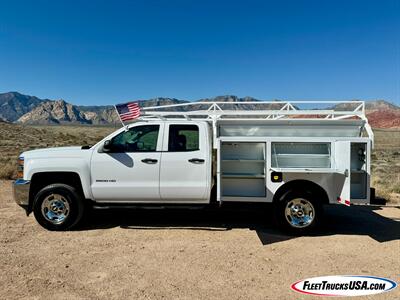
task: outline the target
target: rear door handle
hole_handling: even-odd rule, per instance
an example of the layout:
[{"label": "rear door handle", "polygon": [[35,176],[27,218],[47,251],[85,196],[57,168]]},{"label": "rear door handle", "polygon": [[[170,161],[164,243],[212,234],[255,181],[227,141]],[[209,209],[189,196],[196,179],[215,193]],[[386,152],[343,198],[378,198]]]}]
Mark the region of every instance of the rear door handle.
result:
[{"label": "rear door handle", "polygon": [[195,164],[201,164],[205,162],[205,160],[203,159],[195,158],[191,158],[193,159],[189,159],[188,161]]},{"label": "rear door handle", "polygon": [[140,160],[144,163],[149,164],[155,164],[159,161],[156,159],[147,158]]}]

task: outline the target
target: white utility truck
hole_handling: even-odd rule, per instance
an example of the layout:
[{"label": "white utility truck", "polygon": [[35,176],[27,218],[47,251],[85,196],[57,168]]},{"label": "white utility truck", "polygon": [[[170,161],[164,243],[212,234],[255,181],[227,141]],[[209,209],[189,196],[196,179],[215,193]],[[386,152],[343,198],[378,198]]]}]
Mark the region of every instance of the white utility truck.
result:
[{"label": "white utility truck", "polygon": [[[273,215],[283,227],[299,234],[305,233],[315,228],[322,218],[322,208],[324,204],[370,204],[370,158],[373,145],[373,134],[365,115],[365,103],[358,101],[336,102],[296,101],[292,102],[200,102],[143,108],[139,119],[109,135],[92,147],[65,147],[33,150],[22,153],[19,158],[19,171],[21,178],[14,182],[14,200],[29,213],[33,211],[38,223],[50,230],[69,230],[81,220],[88,206],[104,208],[138,206],[180,207],[243,202],[272,203],[270,210],[265,212],[267,218]],[[317,107],[329,104],[333,106],[325,110]]]}]

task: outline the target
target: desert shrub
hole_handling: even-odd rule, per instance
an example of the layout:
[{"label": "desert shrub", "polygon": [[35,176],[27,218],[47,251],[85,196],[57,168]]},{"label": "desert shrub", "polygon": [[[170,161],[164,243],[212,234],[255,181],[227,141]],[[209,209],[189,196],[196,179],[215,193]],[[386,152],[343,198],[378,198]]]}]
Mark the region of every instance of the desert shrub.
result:
[{"label": "desert shrub", "polygon": [[16,163],[6,162],[8,163],[2,164],[2,166],[0,168],[0,179],[15,179],[17,175],[17,167]]}]

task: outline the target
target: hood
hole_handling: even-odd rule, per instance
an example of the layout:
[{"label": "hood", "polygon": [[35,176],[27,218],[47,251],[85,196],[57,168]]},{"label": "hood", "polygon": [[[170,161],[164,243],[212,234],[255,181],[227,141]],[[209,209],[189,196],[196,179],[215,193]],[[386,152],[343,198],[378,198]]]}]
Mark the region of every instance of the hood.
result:
[{"label": "hood", "polygon": [[80,156],[82,152],[86,152],[88,150],[83,150],[81,146],[72,146],[68,147],[64,147],[44,148],[26,151],[20,154],[20,157],[28,158],[31,157],[41,157],[45,156],[52,157],[73,157]]}]

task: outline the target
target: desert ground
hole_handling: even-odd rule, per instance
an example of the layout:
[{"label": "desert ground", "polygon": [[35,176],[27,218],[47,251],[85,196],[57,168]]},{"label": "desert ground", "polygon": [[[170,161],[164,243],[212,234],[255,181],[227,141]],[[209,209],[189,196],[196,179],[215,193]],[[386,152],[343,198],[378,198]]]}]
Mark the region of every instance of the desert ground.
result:
[{"label": "desert ground", "polygon": [[[395,207],[334,206],[327,209],[325,225],[318,235],[305,237],[292,237],[281,233],[272,222],[268,207],[256,211],[233,208],[223,210],[199,211],[144,210],[92,212],[85,224],[75,231],[65,232],[49,232],[39,226],[32,215],[28,217],[12,200],[10,181],[0,181],[0,299],[311,299],[311,296],[298,294],[290,290],[290,285],[298,280],[316,276],[344,274],[377,275],[400,282],[400,209]],[[400,288],[391,292],[373,296],[365,299],[395,299],[400,297]]]}]

